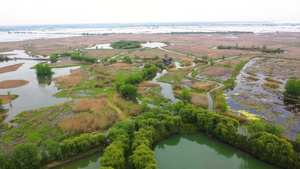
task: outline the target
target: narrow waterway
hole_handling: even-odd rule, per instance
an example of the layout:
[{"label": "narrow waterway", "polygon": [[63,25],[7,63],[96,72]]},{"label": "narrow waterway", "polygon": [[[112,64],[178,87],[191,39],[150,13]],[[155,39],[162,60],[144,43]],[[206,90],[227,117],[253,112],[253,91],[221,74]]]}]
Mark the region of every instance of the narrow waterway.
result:
[{"label": "narrow waterway", "polygon": [[197,133],[195,134],[177,134],[154,145],[154,156],[157,162],[158,168],[163,169],[217,169],[219,168],[230,169],[279,169],[279,167],[260,160],[257,158],[251,155],[233,147],[216,139],[208,139],[204,133]]},{"label": "narrow waterway", "polygon": [[168,71],[164,69],[161,73],[159,72],[158,71],[155,77],[151,82],[158,83],[161,88],[162,88],[161,93],[164,97],[171,100],[173,104],[174,103],[175,103],[179,101],[179,99],[175,98],[173,91],[172,86],[171,84],[162,82],[158,82],[157,79],[161,77],[167,73],[168,73]]}]

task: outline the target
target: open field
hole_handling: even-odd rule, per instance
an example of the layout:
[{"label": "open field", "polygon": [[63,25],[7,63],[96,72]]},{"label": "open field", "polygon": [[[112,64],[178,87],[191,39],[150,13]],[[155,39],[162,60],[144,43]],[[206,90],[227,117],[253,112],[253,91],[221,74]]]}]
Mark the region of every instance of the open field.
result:
[{"label": "open field", "polygon": [[0,68],[0,74],[3,73],[14,71],[15,71],[25,63],[19,63],[21,64],[17,64],[10,66],[8,66]]},{"label": "open field", "polygon": [[[269,57],[282,57],[292,59],[300,59],[300,45],[299,41],[300,35],[299,33],[268,33],[266,34],[233,34],[232,36],[227,34],[183,34],[179,35],[163,34],[126,34],[100,35],[76,37],[53,39],[42,39],[29,41],[19,42],[10,42],[0,43],[0,52],[21,49],[28,50],[28,45],[30,42],[30,50],[36,54],[45,55],[49,55],[53,53],[73,52],[75,49],[79,48],[88,53],[85,54],[95,57],[104,58],[108,56],[113,56],[116,54],[128,51],[128,50],[119,49],[115,50],[84,50],[88,46],[97,44],[110,43],[122,40],[128,40],[144,42],[150,41],[155,42],[169,42],[169,46],[164,48],[186,54],[192,54],[197,57],[200,57],[206,55],[215,59],[220,58],[224,55],[227,57],[239,55],[241,53],[244,55],[261,55]],[[264,43],[269,48],[273,48],[275,49],[280,48],[288,52],[277,54],[269,54],[256,51],[234,50],[219,50],[213,48],[219,45],[229,45],[234,46],[237,44],[241,47],[246,46],[248,47],[253,45],[257,46],[259,45],[262,47]],[[148,54],[161,56],[165,51],[162,52],[158,50],[156,55],[154,50],[150,50]],[[134,56],[134,54],[141,56],[145,55],[146,53],[142,51],[135,53],[129,54]],[[234,37],[236,38],[229,38]]]},{"label": "open field", "polygon": [[23,86],[29,83],[29,81],[23,80],[6,80],[1,82],[0,83],[0,89],[16,88],[17,87]]}]

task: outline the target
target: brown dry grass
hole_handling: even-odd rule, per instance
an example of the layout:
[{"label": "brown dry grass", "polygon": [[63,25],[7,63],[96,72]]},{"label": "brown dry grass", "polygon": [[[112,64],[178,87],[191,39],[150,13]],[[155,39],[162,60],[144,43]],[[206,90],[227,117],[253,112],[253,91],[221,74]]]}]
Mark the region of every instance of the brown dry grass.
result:
[{"label": "brown dry grass", "polygon": [[214,88],[215,84],[211,82],[207,83],[195,83],[191,85],[191,88],[198,90],[204,91],[205,92],[209,91]]},{"label": "brown dry grass", "polygon": [[271,82],[264,82],[262,85],[262,87],[276,89],[280,87],[278,84],[279,83]]},{"label": "brown dry grass", "polygon": [[77,84],[81,82],[82,80],[82,76],[60,76],[62,77],[55,78],[54,81],[55,83],[59,84],[63,83],[68,84]]},{"label": "brown dry grass", "polygon": [[231,67],[235,68],[237,64],[239,64],[242,60],[242,62],[246,61],[250,61],[251,57],[242,57],[238,58],[230,59],[219,62],[216,63],[216,65],[226,66],[224,65],[227,64],[229,62]]},{"label": "brown dry grass", "polygon": [[130,70],[132,67],[130,64],[126,63],[113,63],[115,64],[110,64],[110,66],[111,68],[120,69]]},{"label": "brown dry grass", "polygon": [[23,86],[29,83],[29,81],[23,80],[6,80],[1,82],[0,83],[0,89],[14,88],[18,87]]},{"label": "brown dry grass", "polygon": [[92,132],[96,130],[99,130],[106,129],[111,126],[117,121],[119,120],[119,117],[117,112],[112,106],[107,99],[83,99],[85,100],[80,100],[73,108],[74,111],[92,111],[92,113],[79,113],[61,120],[58,124],[58,125],[62,130],[65,133],[69,133],[67,134],[74,133],[81,133]]},{"label": "brown dry grass", "polygon": [[11,103],[12,102],[14,97],[16,96],[14,95],[9,95],[11,96],[5,95],[0,95],[0,99],[2,99],[2,103],[4,104]]},{"label": "brown dry grass", "polygon": [[216,66],[212,66],[210,67],[206,69],[205,69],[204,73],[209,76],[212,77],[221,76],[229,74],[231,74],[232,71],[229,70],[225,68],[221,68]]},{"label": "brown dry grass", "polygon": [[208,97],[207,95],[203,93],[201,94],[195,93],[191,93],[191,102],[196,106],[199,108],[203,108],[206,109],[208,108],[209,100],[208,102]]},{"label": "brown dry grass", "polygon": [[138,92],[144,92],[145,91],[147,87],[155,87],[159,85],[158,83],[155,83],[147,81],[143,81],[143,82],[137,85],[138,89]]},{"label": "brown dry grass", "polygon": [[60,57],[59,60],[61,62],[50,63],[49,66],[64,66],[69,65],[80,64],[80,61],[71,60],[69,57]]},{"label": "brown dry grass", "polygon": [[19,63],[21,64],[17,64],[13,65],[0,68],[0,74],[3,73],[14,71],[15,71],[25,63]]},{"label": "brown dry grass", "polygon": [[[32,40],[31,49],[38,54],[45,55],[49,55],[53,53],[73,52],[77,48],[84,48],[89,45],[115,42],[121,40],[146,41],[159,42],[169,42],[175,44],[165,48],[175,50],[187,54],[192,54],[198,57],[205,55],[214,58],[221,58],[222,55],[231,56],[237,55],[240,53],[250,55],[259,55],[292,58],[300,58],[300,42],[299,44],[300,34],[291,32],[287,32],[285,33],[267,33],[258,35],[252,34],[232,34],[238,38],[227,38],[228,34],[183,34],[179,35],[163,34],[118,34],[103,36],[99,35],[91,36],[85,36],[65,38]],[[268,48],[281,48],[287,50],[289,53],[271,54],[267,54],[253,51],[231,50],[225,50],[211,49],[211,48],[222,44],[235,46],[236,43],[240,46],[244,46],[261,45],[266,44]],[[0,52],[15,50],[26,50],[29,41],[24,41],[22,42],[4,42],[0,43]],[[111,56],[129,50],[85,50],[87,51],[86,55],[94,56],[104,58],[107,56]]]}]

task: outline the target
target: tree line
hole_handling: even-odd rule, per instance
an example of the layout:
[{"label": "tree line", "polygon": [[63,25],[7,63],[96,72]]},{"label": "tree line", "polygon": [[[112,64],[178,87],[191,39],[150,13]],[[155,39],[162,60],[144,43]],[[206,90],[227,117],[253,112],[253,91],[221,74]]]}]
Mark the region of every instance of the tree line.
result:
[{"label": "tree line", "polygon": [[64,159],[85,153],[90,150],[96,148],[101,149],[107,146],[108,142],[107,137],[101,133],[96,135],[90,135],[84,134],[78,137],[71,139],[65,139],[62,143],[49,139],[43,142],[40,147],[34,144],[25,143],[17,145],[13,150],[12,154],[8,155],[0,154],[0,169],[27,169],[40,168],[45,165],[53,161],[58,160]]}]

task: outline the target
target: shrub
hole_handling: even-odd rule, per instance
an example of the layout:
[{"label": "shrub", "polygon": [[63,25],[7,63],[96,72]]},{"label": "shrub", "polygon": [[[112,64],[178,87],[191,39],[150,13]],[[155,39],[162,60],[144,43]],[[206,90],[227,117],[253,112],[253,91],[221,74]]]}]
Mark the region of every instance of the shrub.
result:
[{"label": "shrub", "polygon": [[298,97],[299,95],[300,97],[300,80],[291,79],[289,80],[288,80],[285,86],[286,93],[290,95]]},{"label": "shrub", "polygon": [[36,168],[40,165],[41,157],[39,148],[35,145],[26,143],[27,144],[20,144],[16,146],[13,150],[12,155],[11,157],[15,164],[17,168],[28,169]]},{"label": "shrub", "polygon": [[48,76],[53,74],[53,71],[52,73],[51,69],[48,64],[42,65],[44,64],[40,63],[36,65],[36,72],[37,76]]}]

